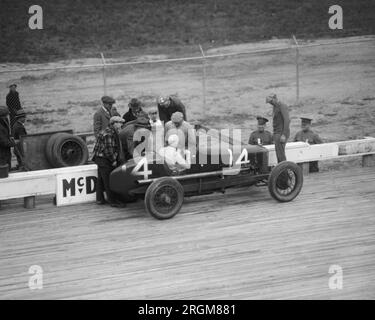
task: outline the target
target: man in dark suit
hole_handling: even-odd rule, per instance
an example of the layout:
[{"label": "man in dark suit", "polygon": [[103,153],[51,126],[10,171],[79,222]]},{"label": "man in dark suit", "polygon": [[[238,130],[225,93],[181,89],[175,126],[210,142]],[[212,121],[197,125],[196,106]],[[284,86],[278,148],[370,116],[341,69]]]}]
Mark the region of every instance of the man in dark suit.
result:
[{"label": "man in dark suit", "polygon": [[290,122],[289,113],[287,105],[279,101],[276,94],[270,94],[266,99],[266,103],[272,104],[273,108],[273,137],[278,163],[283,162],[281,161],[286,161],[285,149],[286,143],[290,135]]},{"label": "man in dark suit", "polygon": [[20,137],[23,136],[27,135],[27,132],[25,127],[26,115],[25,110],[21,109],[17,111],[16,117],[16,121],[12,128],[12,135],[15,140],[16,144],[13,151],[17,158],[18,165],[17,168],[24,168],[24,164],[23,160],[24,156],[24,152],[20,141]]},{"label": "man in dark suit", "polygon": [[9,168],[10,171],[11,167],[11,148],[15,146],[15,142],[11,135],[10,123],[8,118],[9,114],[9,112],[8,108],[4,106],[0,106],[0,165],[4,165],[8,164]]},{"label": "man in dark suit", "polygon": [[173,113],[177,112],[181,112],[183,115],[184,120],[187,121],[186,113],[186,109],[184,105],[177,97],[173,97],[169,96],[170,97],[160,97],[157,99],[157,103],[159,115],[160,120],[165,124],[171,120],[171,117]]},{"label": "man in dark suit", "polygon": [[124,115],[123,118],[125,121],[125,123],[136,120],[137,119],[137,115],[141,110],[142,112],[142,102],[135,98],[132,98],[128,105],[129,109]]},{"label": "man in dark suit", "polygon": [[116,101],[112,98],[108,96],[103,96],[101,99],[103,105],[100,107],[94,115],[93,120],[93,124],[94,134],[96,138],[97,138],[100,132],[108,127],[110,118],[111,118],[112,114],[112,107],[115,102]]},{"label": "man in dark suit", "polygon": [[17,111],[21,109],[21,105],[19,97],[19,93],[16,91],[17,87],[16,83],[9,86],[10,90],[6,97],[6,104],[9,110],[10,119],[10,123],[11,129],[16,121],[16,117]]},{"label": "man in dark suit", "polygon": [[145,129],[151,133],[151,127],[148,116],[144,111],[140,111],[137,115],[137,119],[130,122],[126,123],[119,133],[119,138],[121,142],[124,154],[125,160],[133,159],[134,150],[139,143],[139,142],[134,140],[135,132],[139,129]]}]

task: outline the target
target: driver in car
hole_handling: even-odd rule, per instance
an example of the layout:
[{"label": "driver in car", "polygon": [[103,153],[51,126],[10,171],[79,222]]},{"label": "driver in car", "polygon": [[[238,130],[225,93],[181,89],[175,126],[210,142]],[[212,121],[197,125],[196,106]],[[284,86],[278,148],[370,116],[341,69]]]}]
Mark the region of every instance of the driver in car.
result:
[{"label": "driver in car", "polygon": [[[159,152],[160,155],[168,166],[174,173],[178,173],[190,168],[191,164],[190,159],[190,150],[183,150],[178,148],[179,142],[179,138],[177,134],[173,134],[168,137],[168,146],[160,149]],[[185,159],[184,154],[186,157]]]}]

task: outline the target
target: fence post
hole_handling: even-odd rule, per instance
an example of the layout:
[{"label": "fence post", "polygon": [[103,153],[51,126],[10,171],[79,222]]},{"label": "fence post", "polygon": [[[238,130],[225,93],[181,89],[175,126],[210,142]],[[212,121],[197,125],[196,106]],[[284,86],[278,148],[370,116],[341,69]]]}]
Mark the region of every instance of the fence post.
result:
[{"label": "fence post", "polygon": [[300,96],[299,88],[300,90],[299,79],[299,46],[296,38],[293,34],[293,39],[295,44],[296,52],[296,57],[295,61],[296,65],[296,102],[298,105]]},{"label": "fence post", "polygon": [[107,88],[106,71],[106,64],[104,56],[104,55],[101,51],[101,56],[103,67],[102,66],[103,74],[103,83],[104,95],[108,94],[107,93]]},{"label": "fence post", "polygon": [[205,109],[206,105],[206,58],[203,50],[201,45],[199,43],[199,48],[201,52],[203,59],[203,77],[202,81],[203,99],[203,106]]}]

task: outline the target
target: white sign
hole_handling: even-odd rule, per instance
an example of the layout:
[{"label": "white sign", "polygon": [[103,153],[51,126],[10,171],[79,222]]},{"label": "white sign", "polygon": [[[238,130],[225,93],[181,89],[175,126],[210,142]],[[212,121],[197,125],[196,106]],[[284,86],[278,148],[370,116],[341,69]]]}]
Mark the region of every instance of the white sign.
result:
[{"label": "white sign", "polygon": [[57,175],[56,202],[57,206],[67,205],[80,203],[93,202],[96,200],[96,192],[97,174],[97,170],[87,170],[87,171],[59,174]]}]

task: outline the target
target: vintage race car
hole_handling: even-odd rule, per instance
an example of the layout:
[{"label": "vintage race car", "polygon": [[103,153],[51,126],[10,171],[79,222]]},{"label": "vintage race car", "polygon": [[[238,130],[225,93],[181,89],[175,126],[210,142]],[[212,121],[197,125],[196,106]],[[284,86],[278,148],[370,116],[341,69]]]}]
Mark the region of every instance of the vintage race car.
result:
[{"label": "vintage race car", "polygon": [[146,211],[156,219],[169,219],[176,215],[181,208],[185,197],[207,194],[215,192],[224,192],[228,188],[267,184],[271,196],[278,201],[283,202],[291,201],[300,193],[303,183],[303,176],[301,168],[295,163],[287,161],[282,162],[272,168],[268,166],[268,150],[261,146],[255,145],[241,144],[239,148],[234,148],[232,143],[225,152],[211,149],[202,151],[198,146],[195,153],[190,155],[193,161],[190,169],[177,173],[171,170],[159,157],[152,154],[130,160],[112,172],[110,178],[110,189],[127,202],[143,197]]}]

